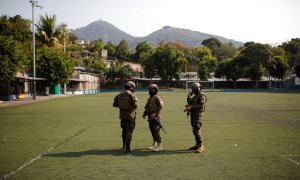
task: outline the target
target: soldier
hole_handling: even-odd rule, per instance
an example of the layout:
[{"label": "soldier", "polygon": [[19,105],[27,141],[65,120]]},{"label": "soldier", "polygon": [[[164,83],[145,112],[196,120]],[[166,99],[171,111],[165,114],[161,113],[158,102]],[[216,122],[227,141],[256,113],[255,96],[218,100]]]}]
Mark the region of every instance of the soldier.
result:
[{"label": "soldier", "polygon": [[153,144],[149,147],[149,149],[155,151],[155,152],[163,150],[162,144],[161,141],[161,137],[159,132],[161,127],[160,120],[160,113],[162,109],[163,103],[162,99],[161,97],[157,95],[158,91],[158,86],[155,84],[150,84],[149,87],[149,93],[150,97],[148,98],[147,103],[145,106],[145,110],[143,114],[143,118],[146,118],[144,117],[148,116],[149,128],[151,132],[153,140]]},{"label": "soldier", "polygon": [[185,111],[187,111],[191,113],[191,124],[193,129],[193,133],[195,137],[196,145],[188,149],[191,150],[196,150],[196,153],[201,153],[205,151],[202,141],[201,133],[200,129],[202,125],[203,115],[204,110],[205,112],[205,104],[207,100],[206,96],[205,94],[201,92],[201,84],[199,83],[193,83],[191,87],[192,91],[193,92],[188,93],[187,100],[188,105],[186,105],[186,107]]},{"label": "soldier", "polygon": [[135,127],[136,111],[136,110],[138,106],[138,100],[136,96],[134,94],[134,90],[135,86],[134,82],[130,81],[129,81],[125,83],[125,91],[120,93],[114,98],[113,107],[119,107],[120,112],[119,114],[119,118],[121,119],[120,123],[122,130],[122,134],[123,148],[125,151],[125,153],[128,153],[132,151],[131,148],[131,143],[133,131]]}]

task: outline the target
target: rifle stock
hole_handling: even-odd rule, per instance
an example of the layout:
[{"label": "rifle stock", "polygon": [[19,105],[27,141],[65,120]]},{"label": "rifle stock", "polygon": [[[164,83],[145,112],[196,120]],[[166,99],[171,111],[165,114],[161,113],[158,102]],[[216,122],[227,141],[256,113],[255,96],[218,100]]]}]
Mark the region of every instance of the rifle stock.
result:
[{"label": "rifle stock", "polygon": [[154,119],[159,126],[164,132],[166,135],[167,133],[164,129],[161,123],[155,118],[156,119]]}]

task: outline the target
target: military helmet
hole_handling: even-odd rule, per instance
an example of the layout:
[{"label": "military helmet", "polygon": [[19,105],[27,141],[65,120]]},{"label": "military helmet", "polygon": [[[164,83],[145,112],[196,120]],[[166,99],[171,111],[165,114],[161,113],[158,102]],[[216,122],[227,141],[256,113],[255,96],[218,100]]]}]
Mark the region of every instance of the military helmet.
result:
[{"label": "military helmet", "polygon": [[135,88],[136,87],[134,82],[130,81],[128,81],[125,83],[125,87],[131,87]]},{"label": "military helmet", "polygon": [[156,89],[157,92],[158,90],[158,86],[155,84],[150,84],[148,87],[149,91],[151,89]]},{"label": "military helmet", "polygon": [[191,89],[193,90],[197,90],[197,89],[201,90],[201,84],[197,82],[196,82],[192,84]]}]

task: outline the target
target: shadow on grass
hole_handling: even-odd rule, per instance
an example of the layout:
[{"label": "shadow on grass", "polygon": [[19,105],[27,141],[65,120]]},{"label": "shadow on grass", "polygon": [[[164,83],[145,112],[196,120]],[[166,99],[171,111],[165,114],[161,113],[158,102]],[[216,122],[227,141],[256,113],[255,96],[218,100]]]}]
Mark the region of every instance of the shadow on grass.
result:
[{"label": "shadow on grass", "polygon": [[103,155],[122,156],[128,156],[126,155],[134,156],[138,156],[145,157],[143,156],[162,155],[170,155],[175,154],[190,153],[194,153],[194,151],[182,150],[165,150],[157,152],[153,152],[149,150],[145,149],[135,149],[130,153],[124,153],[124,150],[120,149],[96,149],[92,150],[83,151],[75,152],[69,152],[55,153],[43,155],[43,157],[61,157],[74,158],[83,156],[94,155]]}]

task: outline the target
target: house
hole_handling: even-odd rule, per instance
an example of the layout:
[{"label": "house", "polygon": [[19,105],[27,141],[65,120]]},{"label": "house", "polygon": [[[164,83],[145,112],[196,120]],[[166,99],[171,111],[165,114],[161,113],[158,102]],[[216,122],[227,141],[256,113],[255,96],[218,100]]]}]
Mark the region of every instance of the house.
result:
[{"label": "house", "polygon": [[99,75],[92,73],[89,72],[88,69],[87,69],[83,67],[75,67],[72,77],[68,84],[66,84],[66,94],[90,94],[99,93],[100,91],[100,79]]},{"label": "house", "polygon": [[36,94],[40,95],[45,93],[46,79],[37,77],[33,79],[32,75],[30,74],[28,68],[22,68],[15,76],[15,77],[14,81],[9,82],[5,81],[0,81],[0,99],[3,100],[8,100],[21,99],[23,98],[32,96],[33,90],[33,81],[34,79],[36,83]]},{"label": "house", "polygon": [[70,52],[71,59],[72,58],[81,58],[79,57],[84,58],[88,58],[89,51],[87,50],[83,50],[85,51],[79,52],[80,51]]}]

